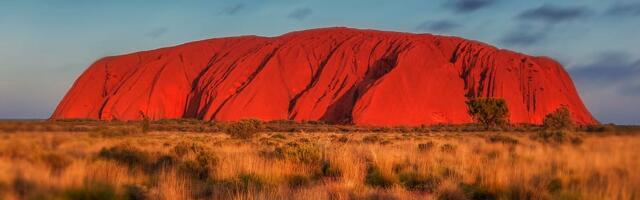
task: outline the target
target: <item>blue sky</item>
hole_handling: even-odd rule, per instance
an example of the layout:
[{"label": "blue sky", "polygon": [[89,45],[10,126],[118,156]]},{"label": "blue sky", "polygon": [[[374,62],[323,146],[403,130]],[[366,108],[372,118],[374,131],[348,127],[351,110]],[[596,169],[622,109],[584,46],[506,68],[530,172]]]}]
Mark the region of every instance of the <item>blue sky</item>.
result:
[{"label": "blue sky", "polygon": [[253,0],[241,1],[124,1],[85,1],[75,0],[37,1],[23,0],[19,1],[0,1],[0,118],[47,118],[73,82],[93,61],[105,56],[168,46],[207,38],[240,35],[276,36],[291,31],[314,28],[338,26],[408,32],[429,32],[438,34],[459,36],[534,55],[547,55],[560,61],[571,74],[583,100],[596,118],[603,122],[612,122],[620,124],[640,124],[640,36],[640,1],[569,0],[525,1],[497,0],[413,0],[398,1],[378,0],[346,1],[331,0],[317,1],[292,0],[272,1]]}]

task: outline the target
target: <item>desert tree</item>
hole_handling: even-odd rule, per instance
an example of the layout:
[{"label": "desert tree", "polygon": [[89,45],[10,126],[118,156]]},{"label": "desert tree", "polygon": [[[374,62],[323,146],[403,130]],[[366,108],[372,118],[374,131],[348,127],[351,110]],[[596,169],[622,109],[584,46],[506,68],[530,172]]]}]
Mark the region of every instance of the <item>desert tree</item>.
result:
[{"label": "desert tree", "polygon": [[483,125],[487,129],[494,127],[503,125],[508,123],[509,112],[506,101],[504,99],[496,98],[475,98],[466,102],[468,108],[468,112],[473,118],[476,122]]},{"label": "desert tree", "polygon": [[543,127],[548,130],[567,130],[573,128],[574,123],[573,122],[571,118],[571,114],[569,109],[568,108],[568,107],[563,105],[563,106],[558,107],[555,111],[550,113],[546,115],[543,121]]}]

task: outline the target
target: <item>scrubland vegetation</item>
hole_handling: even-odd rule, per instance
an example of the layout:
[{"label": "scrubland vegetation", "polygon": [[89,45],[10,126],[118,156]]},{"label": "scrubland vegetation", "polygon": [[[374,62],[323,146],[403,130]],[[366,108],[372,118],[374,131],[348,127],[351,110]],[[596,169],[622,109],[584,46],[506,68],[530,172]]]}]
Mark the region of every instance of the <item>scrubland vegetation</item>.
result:
[{"label": "scrubland vegetation", "polygon": [[[538,127],[532,126],[509,126],[485,132],[483,126],[361,127],[341,125],[328,125],[318,122],[295,123],[286,121],[264,122],[249,120],[229,124],[205,122],[193,120],[167,120],[151,122],[104,122],[79,120],[50,122],[0,122],[0,199],[463,199],[638,199],[640,184],[640,135],[635,127],[605,126],[573,127],[569,130],[559,126]],[[563,118],[560,111],[554,119]]]}]

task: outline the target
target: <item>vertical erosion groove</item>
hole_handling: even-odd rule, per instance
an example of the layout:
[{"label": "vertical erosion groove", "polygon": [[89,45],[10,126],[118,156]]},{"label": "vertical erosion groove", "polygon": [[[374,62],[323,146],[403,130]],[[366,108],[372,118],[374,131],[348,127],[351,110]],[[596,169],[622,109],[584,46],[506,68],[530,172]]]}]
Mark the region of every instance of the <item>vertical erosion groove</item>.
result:
[{"label": "vertical erosion groove", "polygon": [[254,72],[252,72],[242,84],[242,85],[237,88],[236,89],[235,93],[226,98],[220,105],[213,114],[211,118],[215,118],[223,107],[225,106],[228,101],[243,91],[254,79],[264,68],[273,57],[280,47],[276,46],[277,47],[273,47],[273,50],[265,56]]}]

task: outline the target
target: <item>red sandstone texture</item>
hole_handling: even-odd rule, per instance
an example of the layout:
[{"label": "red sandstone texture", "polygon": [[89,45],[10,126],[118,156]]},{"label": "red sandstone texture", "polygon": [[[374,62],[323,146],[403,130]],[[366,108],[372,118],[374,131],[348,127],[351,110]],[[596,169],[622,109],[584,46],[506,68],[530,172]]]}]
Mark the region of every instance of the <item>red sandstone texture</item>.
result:
[{"label": "red sandstone texture", "polygon": [[511,122],[540,124],[545,115],[563,105],[569,108],[575,121],[580,124],[592,124],[597,123],[583,104],[567,72],[554,60],[544,57],[534,57],[496,48],[486,44],[455,37],[341,28],[325,28],[290,33],[277,37],[245,36],[204,40],[171,47],[103,58],[91,65],[78,79],[52,115],[51,119],[86,118],[108,120],[137,120],[147,117],[151,119],[180,118],[194,118],[206,120],[229,121],[251,118],[266,120],[320,120],[337,123],[352,123],[358,125],[412,125],[445,123],[450,124],[471,123],[472,119],[467,113],[466,100],[476,97],[493,97],[504,98],[508,104]]}]

